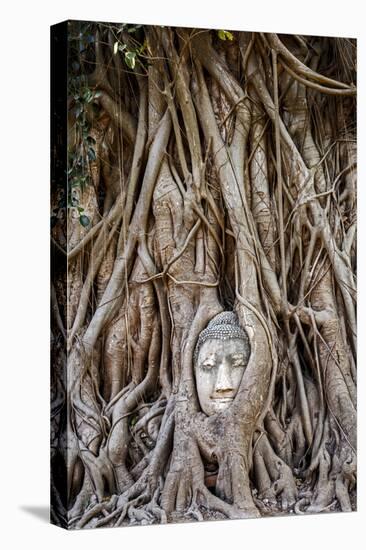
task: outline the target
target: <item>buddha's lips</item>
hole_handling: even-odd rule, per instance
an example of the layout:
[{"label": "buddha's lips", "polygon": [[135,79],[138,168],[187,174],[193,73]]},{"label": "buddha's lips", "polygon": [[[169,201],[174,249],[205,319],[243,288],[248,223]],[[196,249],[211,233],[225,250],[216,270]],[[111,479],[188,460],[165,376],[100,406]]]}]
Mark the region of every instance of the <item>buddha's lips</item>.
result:
[{"label": "buddha's lips", "polygon": [[220,402],[224,403],[233,401],[234,397],[212,397],[211,399],[216,402]]}]

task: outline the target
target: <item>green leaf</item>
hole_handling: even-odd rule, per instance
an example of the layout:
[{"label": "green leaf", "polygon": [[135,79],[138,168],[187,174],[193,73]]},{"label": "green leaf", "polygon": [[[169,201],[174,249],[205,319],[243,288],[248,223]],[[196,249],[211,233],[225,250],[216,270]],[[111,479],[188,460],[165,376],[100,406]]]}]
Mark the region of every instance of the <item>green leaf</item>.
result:
[{"label": "green leaf", "polygon": [[95,92],[94,93],[94,99],[100,97],[102,94],[103,93],[99,90]]},{"label": "green leaf", "polygon": [[89,217],[83,214],[81,214],[79,219],[80,223],[83,227],[87,227],[90,223],[90,221]]},{"label": "green leaf", "polygon": [[82,207],[78,207],[79,214],[80,213],[84,211],[84,208]]},{"label": "green leaf", "polygon": [[119,45],[118,41],[114,43],[113,51],[114,55],[116,55],[118,51],[118,47]]},{"label": "green leaf", "polygon": [[227,39],[231,41],[235,38],[234,37],[232,33],[228,31],[224,30],[218,30],[218,37],[222,40],[226,41]]},{"label": "green leaf", "polygon": [[130,422],[130,426],[132,427],[137,423],[138,419],[138,415],[135,415],[131,417]]},{"label": "green leaf", "polygon": [[129,51],[125,53],[125,61],[126,63],[129,68],[134,69],[136,64],[136,52]]},{"label": "green leaf", "polygon": [[127,32],[129,33],[133,33],[140,28],[141,28],[142,25],[137,25],[127,28]]},{"label": "green leaf", "polygon": [[75,178],[75,179],[72,180],[70,185],[71,185],[72,188],[77,187],[81,186],[80,185],[80,181],[79,180]]},{"label": "green leaf", "polygon": [[91,90],[88,89],[85,94],[85,100],[88,104],[89,103],[93,100],[94,95]]}]

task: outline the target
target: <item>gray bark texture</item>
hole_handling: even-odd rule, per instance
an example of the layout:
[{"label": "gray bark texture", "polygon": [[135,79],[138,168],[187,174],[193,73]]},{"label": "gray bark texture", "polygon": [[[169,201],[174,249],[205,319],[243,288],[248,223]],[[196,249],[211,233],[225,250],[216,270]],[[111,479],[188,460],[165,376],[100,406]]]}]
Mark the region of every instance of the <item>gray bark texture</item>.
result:
[{"label": "gray bark texture", "polygon": [[[72,529],[275,515],[356,510],[356,41],[351,39],[103,23],[68,22],[68,92],[67,185],[52,184],[51,242],[56,263],[52,275],[52,416],[51,420],[52,522]],[[222,311],[235,311],[250,341],[250,357],[233,403],[221,413],[208,416],[202,412],[197,395],[193,357],[197,339],[212,318]]]}]

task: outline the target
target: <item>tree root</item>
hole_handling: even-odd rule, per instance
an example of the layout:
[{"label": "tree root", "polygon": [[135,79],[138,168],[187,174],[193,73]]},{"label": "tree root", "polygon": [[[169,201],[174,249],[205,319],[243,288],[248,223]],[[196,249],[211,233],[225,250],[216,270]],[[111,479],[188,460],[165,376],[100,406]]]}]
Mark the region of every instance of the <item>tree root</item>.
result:
[{"label": "tree root", "polygon": [[[222,40],[217,31],[143,27],[122,29],[115,41],[114,29],[107,24],[90,24],[86,50],[77,48],[80,63],[68,63],[73,79],[86,85],[71,92],[70,126],[71,207],[67,190],[53,192],[53,253],[59,258],[68,242],[71,263],[63,274],[56,265],[52,294],[54,342],[67,341],[68,357],[62,357],[62,346],[54,344],[55,370],[65,369],[53,383],[53,464],[68,471],[67,495],[55,485],[53,520],[78,528],[210,519],[214,517],[239,518],[290,513],[300,514],[355,509],[356,459],[355,197],[355,45],[352,40],[286,37],[234,31],[231,40]],[[250,357],[229,412],[207,417],[201,410],[194,360],[196,340],[215,314],[226,309],[234,310],[250,339]],[[135,55],[136,67],[126,70],[127,55]],[[84,160],[80,174],[73,176],[78,159]],[[86,158],[90,143],[94,143],[94,159]],[[84,27],[74,23],[76,36],[83,35]],[[95,58],[95,72],[83,60]],[[62,419],[62,407],[68,410],[67,423]],[[82,102],[82,117],[76,114]]]},{"label": "tree root", "polygon": [[267,502],[264,503],[274,505],[280,497],[281,507],[283,511],[292,509],[297,500],[298,492],[294,477],[290,468],[281,458],[277,456],[270,443],[266,435],[262,433],[256,445],[254,456],[255,473],[258,486],[261,490],[257,498]]}]

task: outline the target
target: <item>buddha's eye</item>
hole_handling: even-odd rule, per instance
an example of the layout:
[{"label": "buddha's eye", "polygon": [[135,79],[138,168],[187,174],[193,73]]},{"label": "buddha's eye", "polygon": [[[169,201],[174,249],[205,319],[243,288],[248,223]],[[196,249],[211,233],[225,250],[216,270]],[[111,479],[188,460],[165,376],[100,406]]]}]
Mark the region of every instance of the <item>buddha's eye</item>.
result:
[{"label": "buddha's eye", "polygon": [[244,358],[242,357],[232,357],[232,365],[234,368],[237,367],[244,367],[245,365]]},{"label": "buddha's eye", "polygon": [[200,366],[205,369],[211,369],[215,367],[215,363],[212,361],[204,361]]}]

